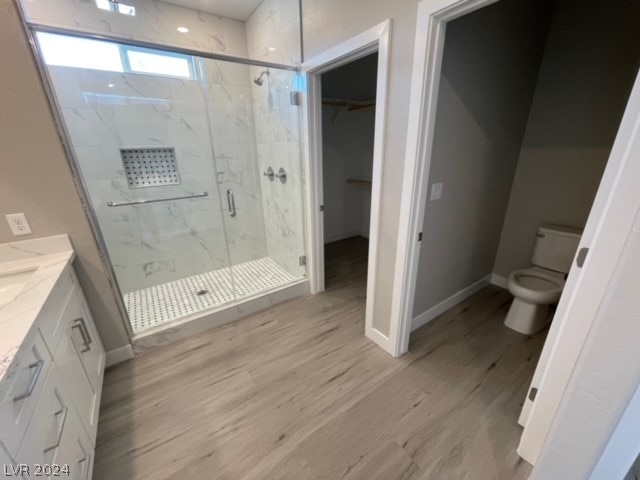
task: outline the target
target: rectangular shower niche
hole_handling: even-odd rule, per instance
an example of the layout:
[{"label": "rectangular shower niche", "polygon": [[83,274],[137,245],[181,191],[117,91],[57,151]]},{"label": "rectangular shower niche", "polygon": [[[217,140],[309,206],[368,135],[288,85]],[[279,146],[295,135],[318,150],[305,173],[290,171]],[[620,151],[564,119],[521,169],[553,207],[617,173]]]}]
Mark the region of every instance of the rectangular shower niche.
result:
[{"label": "rectangular shower niche", "polygon": [[175,154],[175,149],[172,147],[164,147],[162,148],[134,148],[120,149],[122,159],[129,187],[136,188],[181,184]]}]

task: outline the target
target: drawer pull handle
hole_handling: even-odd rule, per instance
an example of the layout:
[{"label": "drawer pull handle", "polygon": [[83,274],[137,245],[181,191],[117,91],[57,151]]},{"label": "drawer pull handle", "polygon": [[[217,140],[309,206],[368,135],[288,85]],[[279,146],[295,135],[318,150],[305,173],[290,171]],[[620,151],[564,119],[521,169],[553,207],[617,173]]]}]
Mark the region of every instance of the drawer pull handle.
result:
[{"label": "drawer pull handle", "polygon": [[38,379],[44,365],[44,360],[41,359],[29,365],[29,369],[34,369],[31,379],[27,388],[25,392],[13,398],[14,403],[15,402],[23,400],[27,398],[32,394]]},{"label": "drawer pull handle", "polygon": [[68,407],[63,406],[60,410],[54,413],[54,416],[57,417],[62,414],[62,418],[59,424],[57,435],[57,438],[55,444],[45,449],[45,452],[59,447],[62,437],[62,435],[66,421],[68,412]]},{"label": "drawer pull handle", "polygon": [[77,324],[72,326],[72,328],[77,328],[80,332],[83,342],[84,349],[80,353],[85,353],[91,350],[91,346],[92,340],[87,328],[85,322],[83,318],[79,318],[73,321]]}]

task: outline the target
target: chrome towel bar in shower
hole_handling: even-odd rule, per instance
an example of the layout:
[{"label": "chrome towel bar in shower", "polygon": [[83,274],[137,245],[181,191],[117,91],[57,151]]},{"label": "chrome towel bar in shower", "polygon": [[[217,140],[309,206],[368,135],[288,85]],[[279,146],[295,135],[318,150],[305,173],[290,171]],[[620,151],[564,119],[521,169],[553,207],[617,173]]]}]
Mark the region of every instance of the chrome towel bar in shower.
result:
[{"label": "chrome towel bar in shower", "polygon": [[173,197],[157,199],[136,200],[129,202],[107,202],[107,206],[111,207],[115,207],[131,205],[169,201],[193,198],[204,197],[208,196],[208,192],[206,191],[201,193],[197,193],[189,195]]}]

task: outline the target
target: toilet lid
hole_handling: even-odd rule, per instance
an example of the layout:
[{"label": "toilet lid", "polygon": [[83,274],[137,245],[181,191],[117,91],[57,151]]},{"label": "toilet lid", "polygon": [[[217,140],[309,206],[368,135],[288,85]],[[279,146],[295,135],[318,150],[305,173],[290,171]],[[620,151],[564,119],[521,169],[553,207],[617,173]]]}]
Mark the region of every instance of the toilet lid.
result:
[{"label": "toilet lid", "polygon": [[562,287],[557,284],[544,278],[538,276],[527,274],[521,274],[517,276],[517,283],[521,286],[534,291],[548,291],[557,290]]}]

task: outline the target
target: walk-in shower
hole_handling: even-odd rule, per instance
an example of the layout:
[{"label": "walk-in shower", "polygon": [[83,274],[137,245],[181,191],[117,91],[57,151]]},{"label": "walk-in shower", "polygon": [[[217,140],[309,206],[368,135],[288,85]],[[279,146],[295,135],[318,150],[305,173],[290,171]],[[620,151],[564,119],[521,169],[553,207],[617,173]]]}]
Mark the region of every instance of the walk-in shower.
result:
[{"label": "walk-in shower", "polygon": [[[303,281],[305,274],[305,262],[298,107],[290,101],[298,79],[295,71],[212,59],[185,53],[177,49],[156,49],[76,34],[70,35],[36,30],[35,37],[84,188],[135,335],[191,318]],[[271,176],[262,174],[270,170],[277,173]],[[270,81],[261,86],[266,75]]]}]

